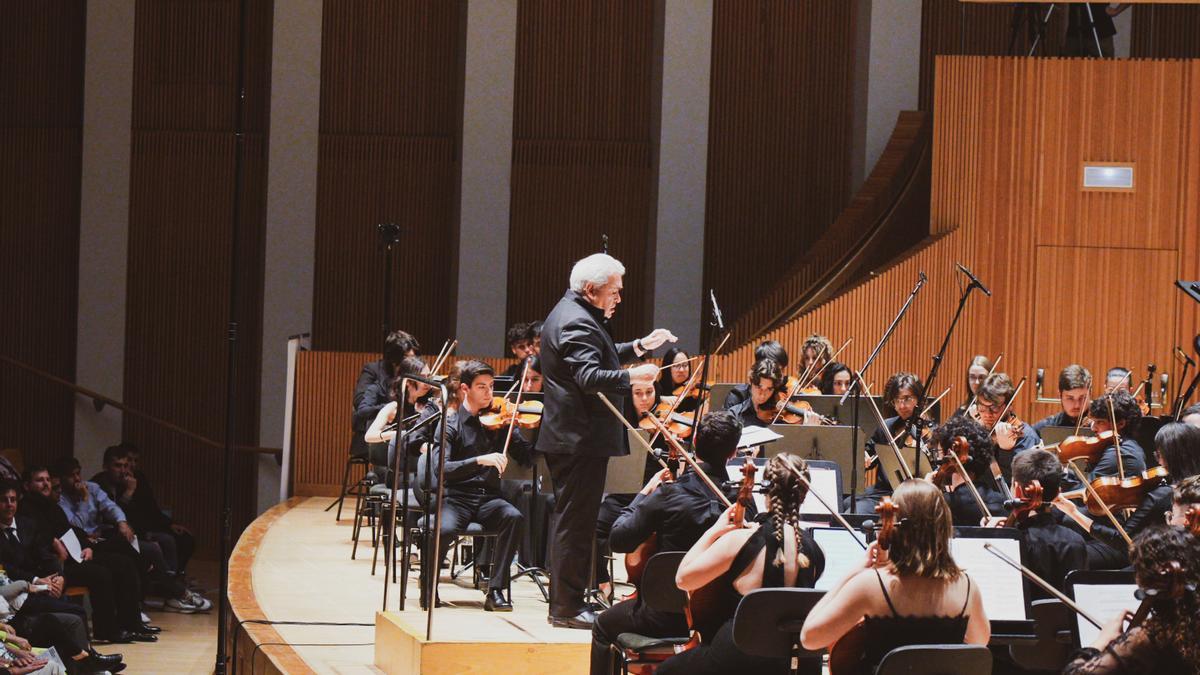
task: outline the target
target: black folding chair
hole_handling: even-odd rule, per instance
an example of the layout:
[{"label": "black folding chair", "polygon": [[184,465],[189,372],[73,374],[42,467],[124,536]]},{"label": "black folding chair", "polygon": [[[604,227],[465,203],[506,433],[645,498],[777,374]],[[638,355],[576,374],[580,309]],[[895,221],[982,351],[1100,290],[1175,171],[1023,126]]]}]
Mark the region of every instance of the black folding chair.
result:
[{"label": "black folding chair", "polygon": [[990,675],[993,663],[992,653],[985,645],[915,645],[896,648],[885,655],[876,671],[876,675]]},{"label": "black folding chair", "polygon": [[[649,607],[658,611],[683,614],[687,605],[687,594],[678,588],[675,582],[676,573],[685,551],[657,553],[647,561],[639,591],[640,598]],[[628,673],[631,665],[650,665],[660,663],[674,655],[678,646],[686,645],[690,638],[686,636],[661,638],[633,633],[621,633],[610,647],[616,653],[623,673]]]},{"label": "black folding chair", "polygon": [[1069,659],[1072,646],[1071,622],[1074,617],[1073,611],[1058,599],[1034,600],[1031,604],[1032,617],[1035,623],[1036,642],[1031,645],[1010,645],[1009,649],[1011,657],[1016,664],[1027,670],[1061,672]]},{"label": "black folding chair", "polygon": [[734,616],[733,637],[735,645],[746,654],[769,658],[790,658],[790,673],[799,673],[801,659],[814,659],[819,662],[822,653],[805,650],[800,643],[799,637],[804,621],[811,610],[824,595],[826,591],[806,588],[769,588],[755,590],[745,595],[739,603]]}]

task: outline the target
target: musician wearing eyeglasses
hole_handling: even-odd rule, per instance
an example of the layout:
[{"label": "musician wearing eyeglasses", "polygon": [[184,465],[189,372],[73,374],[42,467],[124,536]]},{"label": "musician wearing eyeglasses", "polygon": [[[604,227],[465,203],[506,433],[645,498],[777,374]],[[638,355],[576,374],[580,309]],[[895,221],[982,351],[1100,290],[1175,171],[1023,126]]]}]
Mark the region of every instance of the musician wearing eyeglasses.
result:
[{"label": "musician wearing eyeglasses", "polygon": [[978,388],[976,408],[979,416],[979,422],[986,428],[991,430],[993,446],[992,451],[1006,480],[1011,480],[1011,465],[1014,455],[1040,445],[1040,437],[1031,425],[1020,423],[1012,412],[1010,404],[1016,391],[1011,378],[1005,373],[994,373]]},{"label": "musician wearing eyeglasses", "polygon": [[885,428],[881,427],[864,443],[864,469],[868,471],[875,469],[876,481],[856,499],[852,509],[850,497],[845,500],[844,507],[847,511],[862,514],[873,514],[882,497],[892,494],[893,486],[885,471],[879,470],[878,452],[892,452],[888,435],[893,439],[900,438],[909,420],[913,418],[917,403],[924,395],[924,387],[919,377],[913,373],[897,372],[890,377],[884,387],[883,402],[898,414],[885,419]]}]

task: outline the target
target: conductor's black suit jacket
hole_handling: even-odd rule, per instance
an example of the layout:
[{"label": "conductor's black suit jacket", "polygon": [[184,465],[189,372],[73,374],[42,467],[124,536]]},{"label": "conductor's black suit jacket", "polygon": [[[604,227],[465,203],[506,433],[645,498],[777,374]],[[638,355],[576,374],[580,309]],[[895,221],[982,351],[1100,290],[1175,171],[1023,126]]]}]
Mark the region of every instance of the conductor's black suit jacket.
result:
[{"label": "conductor's black suit jacket", "polygon": [[595,394],[603,392],[617,410],[623,410],[625,397],[630,390],[629,374],[620,365],[636,358],[632,342],[615,344],[611,336],[603,312],[574,291],[569,290],[545,319],[542,333],[540,358],[543,376],[544,412],[536,447],[542,453],[605,457],[628,454],[626,433],[623,425]]}]

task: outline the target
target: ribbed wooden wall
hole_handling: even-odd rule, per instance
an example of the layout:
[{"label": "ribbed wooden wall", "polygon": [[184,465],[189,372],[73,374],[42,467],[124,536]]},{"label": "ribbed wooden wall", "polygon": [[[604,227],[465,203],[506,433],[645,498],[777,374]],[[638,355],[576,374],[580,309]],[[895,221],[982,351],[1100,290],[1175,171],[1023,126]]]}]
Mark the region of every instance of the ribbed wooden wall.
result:
[{"label": "ribbed wooden wall", "polygon": [[712,54],[712,90],[709,131],[708,174],[704,252],[704,287],[716,290],[726,316],[738,317],[784,275],[787,269],[832,223],[850,199],[856,28],[856,5],[839,0],[816,0],[800,3],[783,0],[726,0],[715,3]]},{"label": "ribbed wooden wall", "polygon": [[1133,7],[1132,39],[1130,45],[1130,52],[1133,57],[1183,58],[1200,58],[1200,5],[1179,5],[1157,4]]},{"label": "ribbed wooden wall", "polygon": [[381,348],[385,266],[376,224],[393,221],[402,227],[401,241],[394,254],[391,324],[413,332],[429,350],[441,344],[453,329],[462,98],[463,54],[466,7],[465,0],[326,0],[323,9],[320,117],[312,342],[320,349],[369,351]]},{"label": "ribbed wooden wall", "polygon": [[[777,338],[793,351],[809,332],[827,333],[837,345],[847,337],[856,338],[844,360],[859,367],[923,270],[930,280],[866,379],[881,385],[890,373],[903,369],[926,375],[956,306],[961,281],[953,263],[965,263],[992,289],[992,298],[974,294],[951,344],[936,390],[954,384],[953,401],[964,397],[965,362],[974,354],[1005,354],[1001,369],[1018,378],[1046,368],[1046,395],[1053,396],[1057,372],[1069,362],[1080,362],[1097,374],[1118,363],[1140,371],[1150,362],[1179,377],[1169,351],[1176,344],[1189,344],[1200,319],[1198,308],[1171,285],[1174,278],[1200,279],[1200,180],[1200,66],[1194,62],[943,57],[938,60],[931,226],[937,241],[873,279],[765,337]],[[1081,192],[1078,185],[1084,161],[1135,161],[1138,185],[1135,194]],[[725,360],[724,377],[739,379],[753,357],[751,344]],[[1052,404],[1032,404],[1032,389],[1015,406],[1020,414],[1036,419],[1055,410]]]},{"label": "ribbed wooden wall", "polygon": [[[941,55],[1007,55],[1009,47],[1013,6],[1009,3],[999,5],[964,2],[960,0],[922,0],[921,54],[918,103],[922,110],[932,111],[935,74],[935,58]],[[1023,48],[1028,48],[1023,38],[1020,43]]]},{"label": "ribbed wooden wall", "polygon": [[[127,404],[215,440],[225,438],[226,328],[230,318],[230,281],[234,191],[239,1],[140,2],[136,4],[134,40],[133,111],[124,397]],[[246,66],[245,145],[237,263],[239,271],[236,442],[256,446],[261,331],[262,269],[266,174],[266,141],[273,8],[271,0],[246,0]],[[127,415],[123,436],[142,447],[144,469],[158,486],[156,491],[178,520],[197,531],[201,554],[215,554],[220,524],[221,452]],[[238,531],[255,512],[255,459],[240,455],[235,459],[234,522]]]},{"label": "ribbed wooden wall", "polygon": [[544,318],[566,289],[573,261],[601,250],[601,234],[609,235],[609,252],[626,265],[625,285],[628,290],[612,322],[615,336],[636,336],[646,331],[653,276],[653,234],[655,219],[656,118],[659,94],[654,80],[656,15],[662,4],[655,2],[521,0],[518,4],[513,156],[508,272],[507,324]]},{"label": "ribbed wooden wall", "polygon": [[[74,0],[57,0],[34,3],[0,3],[0,310],[0,353],[73,381],[75,376],[82,107],[86,5]],[[16,368],[0,365],[0,447],[22,448],[28,461],[45,461],[70,451],[73,441],[74,395]]]}]

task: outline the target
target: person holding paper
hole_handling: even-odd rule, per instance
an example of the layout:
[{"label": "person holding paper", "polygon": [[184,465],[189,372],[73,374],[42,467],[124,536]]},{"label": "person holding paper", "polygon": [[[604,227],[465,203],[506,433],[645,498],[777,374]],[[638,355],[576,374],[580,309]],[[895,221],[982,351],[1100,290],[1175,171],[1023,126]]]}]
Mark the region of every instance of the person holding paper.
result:
[{"label": "person holding paper", "polygon": [[[1093,644],[1078,651],[1063,671],[1063,675],[1119,675],[1137,673],[1196,673],[1200,667],[1200,595],[1193,590],[1200,586],[1200,539],[1183,528],[1159,527],[1147,530],[1137,537],[1131,550],[1131,558],[1139,587],[1159,589],[1160,599],[1153,604],[1153,613],[1140,626],[1125,628],[1130,615],[1125,611],[1110,619]],[[1172,586],[1183,592],[1171,592]],[[1178,574],[1171,573],[1178,565]]]},{"label": "person holding paper", "polygon": [[825,595],[810,612],[801,631],[802,646],[813,651],[827,648],[861,623],[868,646],[860,661],[864,672],[873,672],[885,655],[896,647],[924,644],[987,644],[990,638],[990,626],[978,585],[956,564],[950,553],[953,528],[951,512],[937,487],[922,479],[908,479],[896,488],[892,498],[899,510],[888,550],[874,542],[869,546],[861,566]]},{"label": "person holding paper", "polygon": [[[729,611],[712,615],[707,625],[694,626],[702,633],[701,645],[666,660],[656,672],[662,675],[745,672],[762,673],[789,673],[789,660],[785,658],[766,658],[749,655],[738,648],[733,639],[733,611],[741,597],[760,588],[811,588],[824,571],[825,561],[824,553],[807,530],[800,526],[800,507],[808,493],[810,476],[805,460],[796,455],[783,453],[768,460],[761,479],[769,485],[767,499],[770,516],[760,527],[748,519],[741,525],[730,521],[734,507],[730,507],[690,549],[679,566],[675,582],[682,590],[694,592],[712,583],[719,584],[728,601],[721,604]],[[819,674],[822,670],[820,658],[802,660],[799,672]]]}]

